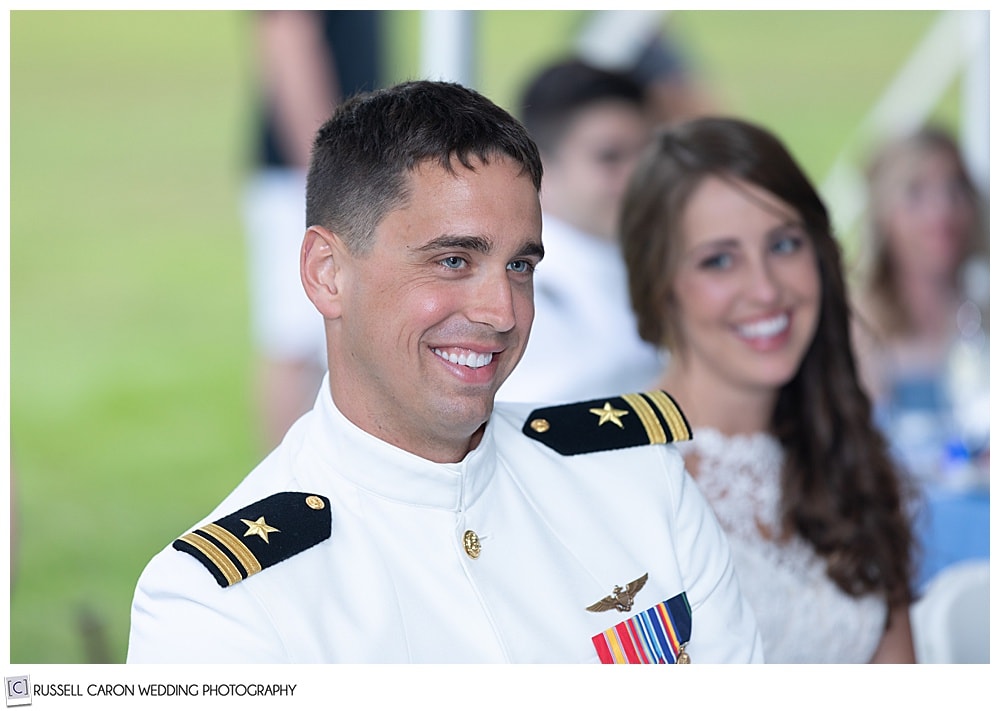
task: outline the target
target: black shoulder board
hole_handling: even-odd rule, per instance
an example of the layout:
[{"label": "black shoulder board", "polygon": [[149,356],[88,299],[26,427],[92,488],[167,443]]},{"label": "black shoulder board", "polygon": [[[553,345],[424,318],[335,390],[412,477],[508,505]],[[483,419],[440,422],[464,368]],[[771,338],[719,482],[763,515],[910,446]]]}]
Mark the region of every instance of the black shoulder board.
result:
[{"label": "black shoulder board", "polygon": [[227,587],[299,553],[330,537],[332,525],[329,500],[322,496],[296,492],[282,492],[263,499],[236,512],[188,533],[173,542],[173,548],[192,555],[205,565],[222,587]]},{"label": "black shoulder board", "polygon": [[523,433],[564,455],[572,455],[647,445],[689,440],[691,436],[689,425],[676,403],[666,392],[658,390],[644,393],[634,393],[588,401],[536,409],[529,416],[522,429]]}]

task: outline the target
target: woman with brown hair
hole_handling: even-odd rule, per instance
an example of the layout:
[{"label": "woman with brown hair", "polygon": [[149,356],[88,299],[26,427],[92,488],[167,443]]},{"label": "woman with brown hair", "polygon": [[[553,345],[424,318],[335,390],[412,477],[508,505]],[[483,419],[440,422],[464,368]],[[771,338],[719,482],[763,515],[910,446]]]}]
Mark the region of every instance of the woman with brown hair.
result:
[{"label": "woman with brown hair", "polygon": [[687,465],[729,535],[741,587],[756,612],[768,662],[913,662],[914,656],[909,619],[912,532],[904,512],[902,488],[882,437],[872,422],[870,402],[859,383],[850,343],[848,302],[839,253],[824,204],[794,159],[771,133],[747,122],[724,118],[697,119],[660,132],[643,157],[626,193],[622,221],[623,249],[630,276],[630,293],[642,338],[669,350],[670,359],[657,384],[674,396],[689,419],[695,438],[684,450]]}]

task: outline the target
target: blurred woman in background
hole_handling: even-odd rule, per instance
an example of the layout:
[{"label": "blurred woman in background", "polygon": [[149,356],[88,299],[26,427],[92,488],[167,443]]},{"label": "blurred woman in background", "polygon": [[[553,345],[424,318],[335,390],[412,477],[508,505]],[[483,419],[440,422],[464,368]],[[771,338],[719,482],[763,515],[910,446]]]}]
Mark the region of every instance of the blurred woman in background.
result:
[{"label": "blurred woman in background", "polygon": [[954,463],[984,455],[988,442],[988,324],[989,269],[983,206],[953,137],[941,128],[928,127],[888,143],[874,155],[868,170],[868,218],[862,245],[856,296],[858,315],[855,336],[863,383],[876,404],[879,419],[907,467],[920,478],[932,480],[969,474],[948,470]]},{"label": "blurred woman in background", "polygon": [[622,221],[623,248],[629,271],[631,297],[642,338],[668,349],[671,357],[657,384],[676,398],[694,430],[693,441],[682,446],[687,465],[729,535],[741,587],[756,612],[768,662],[913,662],[914,656],[909,619],[912,534],[902,506],[901,486],[881,433],[872,424],[869,400],[859,384],[850,344],[848,303],[839,253],[825,207],[807,178],[780,142],[767,131],[741,120],[709,118],[691,121],[660,133],[643,157],[626,193]]}]

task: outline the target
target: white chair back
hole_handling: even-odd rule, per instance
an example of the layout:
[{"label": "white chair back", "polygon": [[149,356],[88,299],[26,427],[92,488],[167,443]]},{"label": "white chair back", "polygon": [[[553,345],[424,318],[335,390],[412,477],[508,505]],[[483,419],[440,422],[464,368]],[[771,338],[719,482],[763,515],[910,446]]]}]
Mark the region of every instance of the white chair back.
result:
[{"label": "white chair back", "polygon": [[929,583],[923,595],[911,608],[911,623],[917,663],[989,663],[989,560],[957,562],[938,573]]}]

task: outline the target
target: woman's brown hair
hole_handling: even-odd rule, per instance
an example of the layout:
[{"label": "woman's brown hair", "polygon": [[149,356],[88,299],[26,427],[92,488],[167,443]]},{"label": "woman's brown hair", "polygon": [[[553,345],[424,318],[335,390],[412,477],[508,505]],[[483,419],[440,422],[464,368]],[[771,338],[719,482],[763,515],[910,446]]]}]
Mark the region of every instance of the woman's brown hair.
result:
[{"label": "woman's brown hair", "polygon": [[902,483],[889,454],[885,440],[872,421],[871,402],[860,386],[850,339],[848,298],[842,269],[840,246],[834,238],[826,207],[797,163],[777,137],[759,126],[733,118],[702,118],[661,130],[643,156],[626,192],[621,219],[622,248],[629,273],[631,298],[641,336],[650,343],[676,349],[679,345],[673,287],[682,239],[680,222],[690,195],[707,176],[745,181],[764,189],[797,210],[814,245],[821,282],[821,308],[816,334],[795,376],[781,388],[771,420],[771,430],[786,452],[782,481],[782,516],[787,527],[800,533],[827,562],[828,576],[850,595],[881,591],[893,605],[911,602],[912,531],[904,511]]}]

